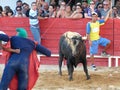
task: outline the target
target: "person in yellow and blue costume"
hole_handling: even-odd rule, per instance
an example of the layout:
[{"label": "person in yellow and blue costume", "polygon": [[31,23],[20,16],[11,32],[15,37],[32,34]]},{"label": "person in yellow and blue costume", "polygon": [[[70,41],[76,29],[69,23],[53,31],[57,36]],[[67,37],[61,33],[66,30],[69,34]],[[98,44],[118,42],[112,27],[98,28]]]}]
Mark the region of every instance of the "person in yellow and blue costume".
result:
[{"label": "person in yellow and blue costume", "polygon": [[99,35],[100,31],[100,26],[103,25],[108,18],[110,13],[110,10],[109,12],[105,19],[103,20],[104,19],[98,20],[98,16],[96,12],[92,12],[92,20],[91,21],[87,23],[86,30],[87,38],[89,42],[90,50],[90,59],[92,63],[91,64],[93,70],[97,70],[95,65],[94,62],[94,55],[98,53],[98,46],[100,45],[105,47],[101,54],[103,56],[109,56],[111,55],[107,53],[106,50],[108,50],[110,46],[110,42],[111,44],[110,40],[109,40],[106,38],[104,38]]}]

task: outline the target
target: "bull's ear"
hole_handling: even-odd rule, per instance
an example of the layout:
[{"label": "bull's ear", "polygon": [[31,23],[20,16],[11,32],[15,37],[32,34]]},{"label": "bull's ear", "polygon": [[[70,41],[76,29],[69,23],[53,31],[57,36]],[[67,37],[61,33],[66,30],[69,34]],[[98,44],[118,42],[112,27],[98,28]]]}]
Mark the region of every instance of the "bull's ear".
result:
[{"label": "bull's ear", "polygon": [[87,40],[87,38],[88,37],[84,36],[83,35],[82,40]]}]

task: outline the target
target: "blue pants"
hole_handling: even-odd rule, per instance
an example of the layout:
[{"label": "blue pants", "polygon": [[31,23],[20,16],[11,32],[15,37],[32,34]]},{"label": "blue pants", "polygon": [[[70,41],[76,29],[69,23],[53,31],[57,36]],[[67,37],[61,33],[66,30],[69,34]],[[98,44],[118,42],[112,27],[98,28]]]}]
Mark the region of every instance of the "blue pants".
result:
[{"label": "blue pants", "polygon": [[109,42],[110,44],[110,40],[109,40],[105,38],[100,37],[100,39],[93,41],[92,40],[92,45],[90,47],[90,54],[93,55],[98,53],[98,46],[100,45],[105,47]]},{"label": "blue pants", "polygon": [[17,75],[19,79],[18,80],[18,89],[16,90],[27,90],[28,80],[28,64],[24,64],[24,65],[19,63],[19,62],[14,63],[16,62],[8,62],[7,65],[6,65],[4,70],[2,79],[0,85],[0,90],[7,90],[8,88],[8,84],[9,86],[10,82],[15,74]]},{"label": "blue pants", "polygon": [[35,41],[37,41],[39,45],[41,43],[40,30],[39,26],[38,28],[36,27],[34,27],[30,26],[30,29],[33,35]]}]

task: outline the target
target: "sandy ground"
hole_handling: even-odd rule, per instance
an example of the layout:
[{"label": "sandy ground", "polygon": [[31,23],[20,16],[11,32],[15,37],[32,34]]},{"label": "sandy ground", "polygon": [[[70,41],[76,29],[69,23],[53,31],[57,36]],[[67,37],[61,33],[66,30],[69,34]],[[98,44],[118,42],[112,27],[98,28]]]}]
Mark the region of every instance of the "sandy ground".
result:
[{"label": "sandy ground", "polygon": [[[92,69],[89,66],[88,68],[91,79],[90,80],[86,80],[86,77],[84,71],[83,73],[83,68],[80,66],[76,68],[75,69],[73,76],[73,81],[69,81],[68,78],[67,70],[66,66],[62,67],[63,71],[63,76],[59,76],[58,73],[58,66],[47,66],[43,65],[45,66],[41,66],[39,70],[40,75],[33,89],[34,90],[120,90],[120,67],[116,68],[100,67],[99,66],[97,71],[90,70]],[[0,66],[0,70],[2,71],[3,70],[3,66]],[[0,76],[1,78],[2,73],[1,71]]]},{"label": "sandy ground", "polygon": [[120,90],[120,67],[116,68],[100,67],[99,66],[97,71],[90,70],[92,69],[89,66],[88,68],[91,79],[90,80],[86,80],[86,77],[84,71],[83,73],[83,68],[80,66],[76,68],[75,69],[73,77],[74,79],[73,81],[69,81],[68,78],[67,69],[65,65],[63,68],[63,76],[59,76],[58,73],[58,67],[56,66],[57,67],[47,66],[41,66],[40,71],[39,69],[40,73],[40,76],[34,88],[34,90]]}]

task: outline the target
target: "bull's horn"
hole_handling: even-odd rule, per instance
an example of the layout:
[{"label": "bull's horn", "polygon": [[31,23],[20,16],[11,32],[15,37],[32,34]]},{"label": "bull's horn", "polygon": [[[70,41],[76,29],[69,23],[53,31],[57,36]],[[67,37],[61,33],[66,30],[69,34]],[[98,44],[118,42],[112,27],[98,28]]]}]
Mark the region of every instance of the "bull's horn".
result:
[{"label": "bull's horn", "polygon": [[88,37],[84,36],[83,35],[82,40],[87,40],[87,38]]}]

